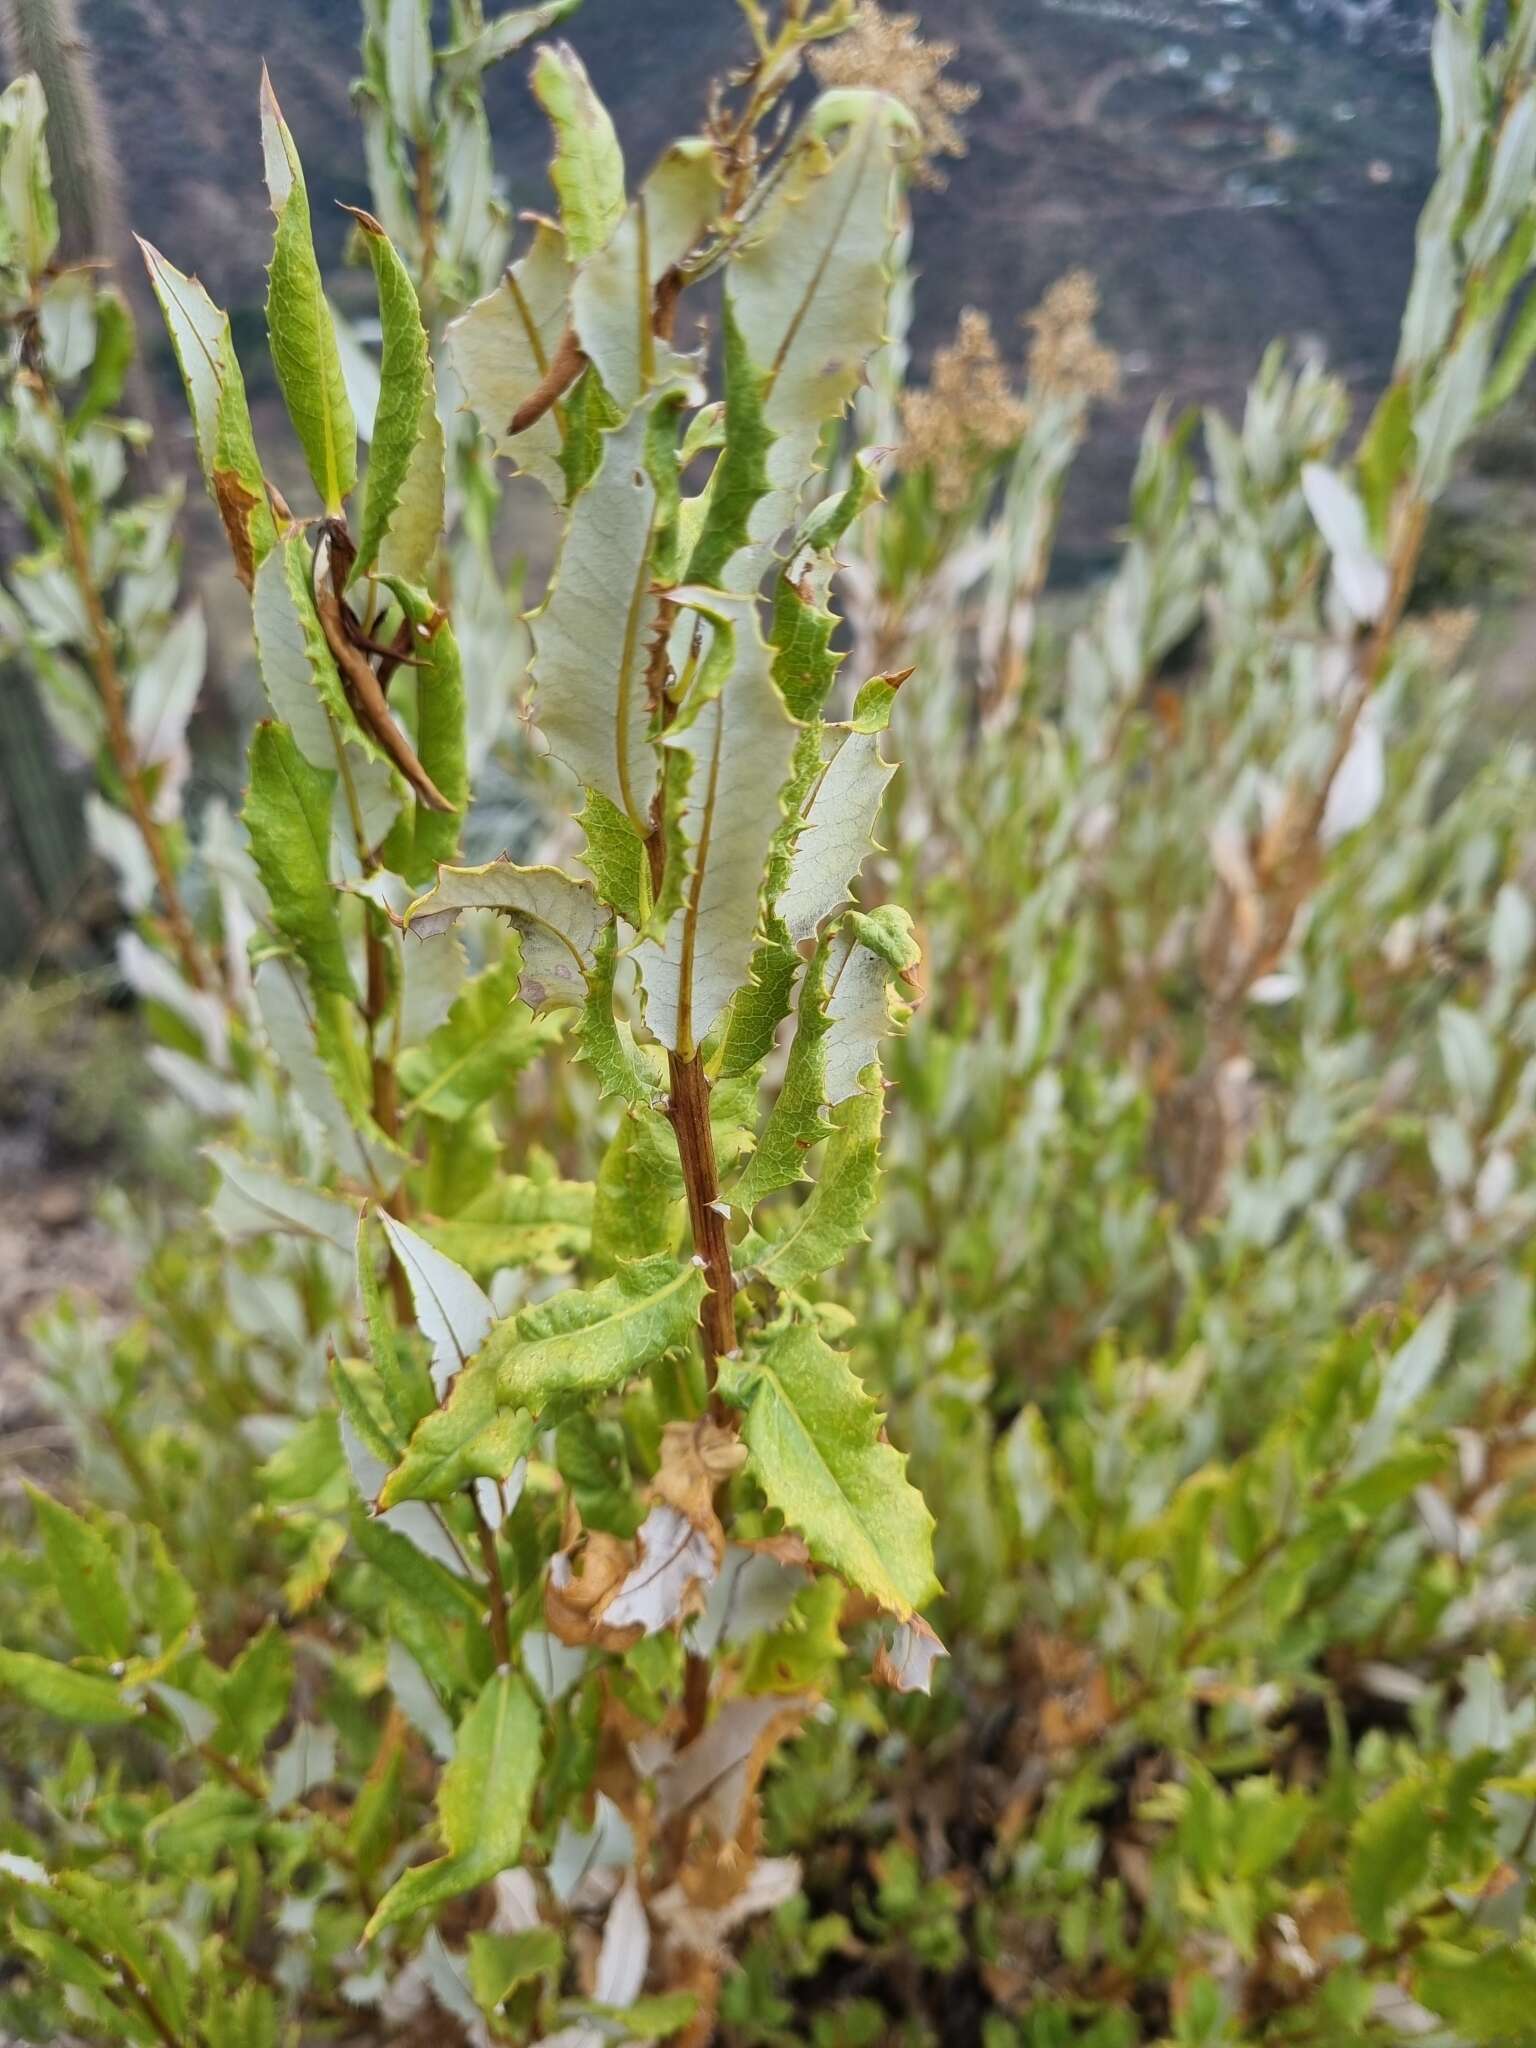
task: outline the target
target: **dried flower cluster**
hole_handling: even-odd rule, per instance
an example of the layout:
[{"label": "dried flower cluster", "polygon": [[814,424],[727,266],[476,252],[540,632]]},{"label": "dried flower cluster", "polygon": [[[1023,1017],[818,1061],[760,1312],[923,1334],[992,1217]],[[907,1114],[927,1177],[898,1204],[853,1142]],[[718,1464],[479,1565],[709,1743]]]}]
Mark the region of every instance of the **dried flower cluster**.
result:
[{"label": "dried flower cluster", "polygon": [[1029,408],[1013,388],[986,315],[972,306],[962,311],[954,340],[934,353],[928,387],[903,394],[900,413],[906,436],[901,459],[908,470],[927,466],[932,472],[938,504],[949,512],[968,502],[978,471],[989,457],[1017,443],[1028,425]]},{"label": "dried flower cluster", "polygon": [[916,15],[888,15],[872,0],[861,0],[847,32],[810,56],[811,67],[822,86],[869,88],[888,92],[907,107],[919,125],[922,142],[916,180],[932,189],[942,189],[948,180],[933,162],[939,156],[959,157],[966,153],[966,143],[956,120],[979,98],[979,87],[944,78],[943,73],[956,54],[953,42],[925,40],[917,31]]},{"label": "dried flower cluster", "polygon": [[1079,268],[1059,278],[1024,323],[1032,333],[1028,362],[1028,378],[1031,389],[1043,396],[1091,401],[1116,395],[1120,381],[1119,357],[1097,337],[1094,325],[1101,301],[1096,281],[1090,272]]}]

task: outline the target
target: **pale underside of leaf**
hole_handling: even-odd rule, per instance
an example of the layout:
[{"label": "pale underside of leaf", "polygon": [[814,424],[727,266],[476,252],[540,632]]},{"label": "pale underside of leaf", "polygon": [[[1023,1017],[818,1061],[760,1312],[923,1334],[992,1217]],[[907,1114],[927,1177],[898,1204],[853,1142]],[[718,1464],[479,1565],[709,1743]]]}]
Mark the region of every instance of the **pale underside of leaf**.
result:
[{"label": "pale underside of leaf", "polygon": [[507,860],[498,860],[477,868],[442,868],[435,888],[410,906],[403,919],[407,932],[429,939],[444,930],[466,911],[487,910],[506,915],[522,941],[521,998],[535,1009],[583,1003],[600,938],[610,916],[589,884],[550,866],[521,867]]},{"label": "pale underside of leaf", "polygon": [[445,337],[450,363],[471,409],[501,455],[513,458],[520,469],[534,476],[559,498],[565,494],[559,459],[562,439],[558,408],[553,408],[514,440],[506,429],[521,404],[542,382],[566,325],[572,274],[561,233],[549,223],[537,223],[532,246],[494,288],[448,326]]}]

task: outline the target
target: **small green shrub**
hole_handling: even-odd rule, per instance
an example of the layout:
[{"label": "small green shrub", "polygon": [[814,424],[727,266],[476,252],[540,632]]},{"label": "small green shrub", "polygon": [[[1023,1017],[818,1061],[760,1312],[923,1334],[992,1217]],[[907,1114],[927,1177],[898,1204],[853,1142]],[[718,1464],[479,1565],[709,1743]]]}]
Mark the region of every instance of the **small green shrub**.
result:
[{"label": "small green shrub", "polygon": [[[1412,608],[1428,521],[1470,433],[1498,416],[1536,348],[1536,0],[1488,37],[1481,9],[1447,7],[1435,35],[1444,132],[1395,379],[1352,446],[1344,390],[1318,366],[1266,358],[1241,423],[1150,421],[1120,569],[1070,633],[1043,595],[1063,481],[1112,373],[1081,276],[1041,307],[1021,392],[974,316],[919,391],[905,390],[902,163],[938,130],[875,92],[913,32],[862,10],[747,7],[754,63],[631,198],[611,125],[563,44],[536,55],[560,205],[504,276],[487,186],[444,167],[486,152],[478,70],[569,11],[559,1],[490,23],[461,5],[438,51],[413,0],[370,8],[361,99],[377,205],[355,237],[379,287],[378,395],[321,293],[297,154],[268,88],[261,125],[277,231],[268,322],[314,497],[297,515],[266,483],[226,322],[193,281],[148,252],[253,620],[273,717],[253,735],[244,820],[180,818],[178,750],[196,680],[159,515],[120,501],[114,301],[51,266],[35,89],[4,100],[5,287],[19,342],[4,452],[37,534],[5,615],[101,782],[97,829],[139,924],[123,948],[183,1130],[213,1161],[207,1218],[118,1204],[140,1264],[140,1316],[112,1330],[65,1303],[34,1334],[77,1448],[72,1504],[37,1495],[6,1556],[0,1855],[14,1950],[0,2011],[22,2037],[228,2044],[436,2039],[1023,2046],[1529,2039],[1533,1938],[1531,1179],[1536,948],[1528,750],[1482,745],[1458,621]],[[557,764],[502,763],[568,858],[561,766],[580,784],[584,868],[456,858],[527,651],[493,567],[494,446],[549,491],[561,554],[531,633],[532,710]],[[706,403],[687,292],[718,277],[723,402]],[[789,123],[778,114],[814,44],[833,89]]]}]

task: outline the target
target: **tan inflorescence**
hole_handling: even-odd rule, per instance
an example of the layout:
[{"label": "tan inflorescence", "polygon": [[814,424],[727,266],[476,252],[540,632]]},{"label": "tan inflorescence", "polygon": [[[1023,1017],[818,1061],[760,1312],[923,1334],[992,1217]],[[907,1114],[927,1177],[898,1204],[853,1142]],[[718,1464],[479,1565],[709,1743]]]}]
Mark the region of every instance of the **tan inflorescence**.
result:
[{"label": "tan inflorescence", "polygon": [[938,502],[943,510],[954,510],[967,503],[978,472],[989,456],[1009,448],[1021,438],[1029,423],[1029,408],[1012,387],[1008,370],[1000,357],[987,315],[972,306],[962,311],[954,340],[934,353],[927,387],[902,394],[901,417],[906,437],[901,454],[904,468],[930,468]]},{"label": "tan inflorescence", "polygon": [[1028,379],[1031,390],[1041,396],[1090,402],[1115,396],[1120,384],[1120,359],[1094,332],[1101,299],[1096,281],[1090,272],[1078,268],[1059,279],[1024,323],[1032,333],[1028,362]]},{"label": "tan inflorescence", "polygon": [[887,14],[872,0],[860,0],[848,31],[810,56],[810,64],[821,85],[831,88],[879,89],[902,101],[916,120],[922,137],[921,155],[915,174],[919,182],[937,190],[948,181],[933,160],[940,156],[961,157],[967,149],[957,118],[975,103],[980,89],[942,76],[955,54],[955,45],[946,41],[928,41],[918,34],[916,14]]}]

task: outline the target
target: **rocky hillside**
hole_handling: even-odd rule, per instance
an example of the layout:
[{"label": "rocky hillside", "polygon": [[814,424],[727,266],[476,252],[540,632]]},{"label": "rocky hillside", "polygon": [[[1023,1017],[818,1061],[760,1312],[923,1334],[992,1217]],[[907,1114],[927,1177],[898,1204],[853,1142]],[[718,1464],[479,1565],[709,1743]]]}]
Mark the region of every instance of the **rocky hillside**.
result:
[{"label": "rocky hillside", "polygon": [[[1433,164],[1432,103],[1421,49],[1431,0],[933,0],[929,25],[959,46],[953,73],[983,87],[969,124],[971,147],[943,192],[919,195],[920,354],[950,326],[961,303],[983,304],[1004,336],[1061,270],[1085,262],[1102,277],[1108,333],[1127,359],[1126,391],[1083,472],[1068,532],[1087,564],[1113,520],[1136,431],[1153,394],[1232,399],[1272,333],[1313,335],[1362,389],[1376,385],[1389,369],[1417,211]],[[355,201],[364,197],[357,139],[346,112],[357,20],[350,0],[81,0],[125,170],[125,209],[137,226],[203,275],[258,344],[266,233],[254,112],[259,62],[268,60],[307,160],[312,191]],[[636,161],[644,162],[701,105],[706,79],[740,52],[739,18],[731,0],[589,0],[571,27]],[[516,59],[496,78],[492,110],[508,193],[517,204],[547,204],[543,127]]]}]

